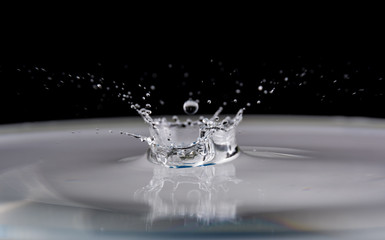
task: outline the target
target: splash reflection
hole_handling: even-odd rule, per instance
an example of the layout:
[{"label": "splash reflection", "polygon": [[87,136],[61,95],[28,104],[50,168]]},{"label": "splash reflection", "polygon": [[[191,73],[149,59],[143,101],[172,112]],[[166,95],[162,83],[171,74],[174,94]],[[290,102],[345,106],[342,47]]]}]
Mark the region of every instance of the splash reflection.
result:
[{"label": "splash reflection", "polygon": [[164,219],[178,220],[182,219],[186,222],[191,220],[200,225],[208,225],[228,221],[236,221],[236,203],[235,199],[231,199],[228,194],[230,184],[237,184],[242,181],[236,177],[236,170],[233,164],[228,163],[226,164],[214,165],[202,167],[173,169],[160,166],[156,166],[153,171],[153,176],[149,183],[144,187],[135,192],[135,199],[147,202],[152,208],[147,217],[148,226],[150,227],[157,221],[161,221]]}]

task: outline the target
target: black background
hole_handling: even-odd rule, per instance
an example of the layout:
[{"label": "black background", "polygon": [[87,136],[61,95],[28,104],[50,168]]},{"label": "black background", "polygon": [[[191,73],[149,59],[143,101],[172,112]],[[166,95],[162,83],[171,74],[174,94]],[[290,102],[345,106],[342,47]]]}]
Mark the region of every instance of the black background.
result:
[{"label": "black background", "polygon": [[[277,6],[237,6],[220,4],[209,6],[202,4],[179,6],[157,6],[151,5],[140,7],[117,5],[107,8],[101,5],[94,9],[94,5],[69,7],[57,6],[25,8],[3,22],[0,73],[1,86],[0,91],[1,123],[99,117],[114,117],[136,115],[135,111],[118,95],[129,91],[133,93],[133,101],[141,104],[150,103],[153,114],[183,114],[182,103],[190,97],[201,100],[198,114],[213,113],[224,101],[228,102],[224,112],[233,113],[250,103],[246,113],[254,114],[342,115],[347,116],[384,117],[385,63],[382,15],[375,6],[353,8],[346,6],[338,7],[327,3],[310,6],[282,6],[276,2]],[[152,84],[156,87],[146,101],[141,100]],[[261,91],[257,90],[260,85],[265,88]]]}]

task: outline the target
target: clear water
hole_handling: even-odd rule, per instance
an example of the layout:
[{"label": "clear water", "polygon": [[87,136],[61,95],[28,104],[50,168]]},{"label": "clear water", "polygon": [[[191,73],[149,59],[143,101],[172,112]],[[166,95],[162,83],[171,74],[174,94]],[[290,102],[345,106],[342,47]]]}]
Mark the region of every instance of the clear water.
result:
[{"label": "clear water", "polygon": [[[237,157],[239,152],[235,136],[236,128],[242,120],[243,109],[240,109],[234,118],[226,117],[220,121],[219,116],[223,108],[221,106],[218,110],[211,118],[206,118],[202,116],[197,120],[193,121],[189,119],[182,121],[175,115],[172,122],[168,121],[166,117],[152,119],[151,115],[151,111],[145,108],[139,110],[133,105],[131,106],[137,110],[139,114],[149,126],[150,137],[146,137],[136,134],[128,133],[126,134],[140,139],[149,145],[148,158],[151,162],[168,167],[178,168],[202,166],[226,162],[231,160]],[[189,99],[183,106],[184,110],[191,114],[195,114],[199,107],[198,103]]]},{"label": "clear water", "polygon": [[383,145],[385,141],[385,122],[381,120],[354,118],[318,118],[250,116],[245,115],[236,133],[240,152],[237,159],[221,164],[192,168],[167,168],[153,164],[147,160],[148,145],[119,133],[121,129],[143,135],[149,132],[140,118],[91,120],[28,124],[4,126],[0,127],[0,237],[6,239],[124,239],[131,238],[168,239],[193,238],[200,237],[221,239],[226,236],[234,238],[307,239],[382,239],[385,232],[384,192],[385,182],[385,151]]}]

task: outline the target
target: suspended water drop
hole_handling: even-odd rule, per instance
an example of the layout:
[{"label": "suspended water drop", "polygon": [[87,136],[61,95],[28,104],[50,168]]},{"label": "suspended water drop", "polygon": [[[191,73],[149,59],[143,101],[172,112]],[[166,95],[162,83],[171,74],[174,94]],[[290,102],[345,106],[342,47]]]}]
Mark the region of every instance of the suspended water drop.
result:
[{"label": "suspended water drop", "polygon": [[262,102],[259,100],[258,99],[256,103],[259,104]]},{"label": "suspended water drop", "polygon": [[151,108],[151,105],[149,104],[144,105],[147,107],[145,108]]},{"label": "suspended water drop", "polygon": [[150,88],[151,90],[155,90],[157,88],[153,85],[151,85]]},{"label": "suspended water drop", "polygon": [[258,88],[259,91],[262,91],[263,90],[263,86],[261,84]]},{"label": "suspended water drop", "polygon": [[236,103],[237,103],[237,99],[234,99],[233,102]]},{"label": "suspended water drop", "polygon": [[185,113],[189,115],[193,115],[194,114],[198,111],[199,107],[199,104],[197,102],[190,99],[191,100],[188,100],[184,103],[183,108]]},{"label": "suspended water drop", "polygon": [[207,100],[207,103],[210,104],[211,104],[211,100]]},{"label": "suspended water drop", "polygon": [[238,95],[239,94],[241,93],[240,89],[236,89],[235,91]]},{"label": "suspended water drop", "polygon": [[146,93],[146,97],[150,97],[150,93]]},{"label": "suspended water drop", "polygon": [[252,104],[248,102],[246,105],[246,106],[250,107],[251,105]]}]

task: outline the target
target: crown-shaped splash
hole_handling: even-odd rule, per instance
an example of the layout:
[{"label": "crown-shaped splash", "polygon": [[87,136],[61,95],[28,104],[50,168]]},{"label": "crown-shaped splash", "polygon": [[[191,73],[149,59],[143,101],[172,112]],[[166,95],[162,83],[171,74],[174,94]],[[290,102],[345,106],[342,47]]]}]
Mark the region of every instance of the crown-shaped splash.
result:
[{"label": "crown-shaped splash", "polygon": [[147,142],[149,146],[148,154],[148,158],[151,162],[168,167],[176,168],[202,166],[216,164],[232,160],[238,156],[239,150],[236,141],[236,128],[242,119],[243,109],[240,109],[236,115],[232,118],[228,116],[221,120],[219,119],[219,115],[223,109],[221,106],[216,113],[210,118],[201,117],[195,121],[188,119],[184,121],[180,121],[178,117],[174,116],[173,121],[169,121],[165,118],[152,118],[150,110],[143,108],[137,111],[147,124],[149,124],[150,137],[145,137],[133,134],[129,135],[139,138],[143,141]]}]

